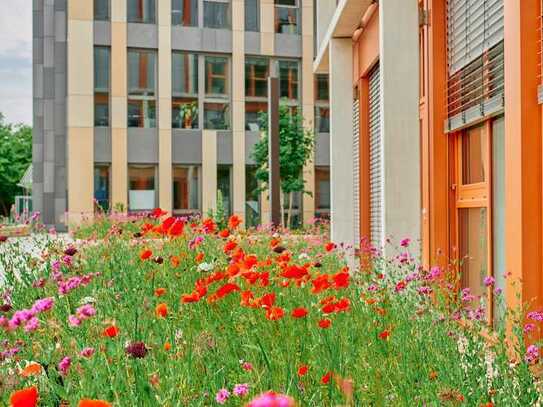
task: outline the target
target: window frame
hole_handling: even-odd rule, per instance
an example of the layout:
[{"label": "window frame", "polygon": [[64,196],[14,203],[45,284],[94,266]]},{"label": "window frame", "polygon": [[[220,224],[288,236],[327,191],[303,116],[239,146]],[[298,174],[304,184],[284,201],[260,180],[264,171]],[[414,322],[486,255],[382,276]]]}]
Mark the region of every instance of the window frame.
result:
[{"label": "window frame", "polygon": [[143,18],[139,20],[132,20],[131,21],[129,9],[130,11],[130,0],[127,0],[126,4],[127,10],[126,15],[127,19],[127,23],[134,24],[151,24],[156,25],[158,16],[157,17],[158,11],[158,7],[157,0],[135,0],[138,1],[152,1],[154,4],[153,20],[151,21],[143,21]]},{"label": "window frame", "polygon": [[[201,0],[202,8],[202,28],[213,29],[221,29],[232,30],[232,7],[231,0]],[[227,5],[227,13],[226,17],[227,25],[219,27],[211,26],[206,25],[206,5],[212,3],[218,3]]]},{"label": "window frame", "polygon": [[[157,128],[157,109],[158,77],[158,55],[157,51],[153,49],[137,48],[127,48],[127,66],[129,67],[130,54],[136,52],[141,56],[141,54],[153,55],[154,64],[154,73],[153,77],[154,87],[152,95],[147,94],[147,91],[152,88],[138,88],[142,94],[136,93],[131,93],[132,89],[130,85],[130,69],[127,70],[127,128]],[[146,102],[148,102],[150,106],[152,106],[154,113],[154,117],[150,116],[146,118],[141,115],[140,123],[144,125],[134,126],[130,126],[130,121],[129,108],[131,103],[133,104],[137,103],[142,104]],[[145,120],[149,120],[151,124],[149,126],[145,126]],[[140,77],[140,73],[138,73],[138,82],[141,81]],[[138,60],[139,64],[141,64],[141,60]]]},{"label": "window frame", "polygon": [[[173,164],[172,169],[172,210],[173,214],[178,215],[190,215],[200,213],[202,213],[202,189],[203,185],[202,178],[202,165],[180,164]],[[198,190],[197,193],[198,208],[190,208],[190,197],[191,193],[190,186],[190,180],[188,183],[188,196],[187,200],[189,208],[181,209],[175,208],[174,190],[175,170],[178,169],[184,169],[189,170],[193,168],[197,169],[197,186]]]},{"label": "window frame", "polygon": [[[130,213],[142,213],[150,211],[157,207],[158,200],[159,196],[159,188],[158,181],[159,183],[158,174],[158,165],[154,164],[129,163],[127,166],[127,211]],[[148,209],[131,209],[130,194],[130,169],[140,169],[154,168],[154,173],[153,178],[154,204],[152,208]]]},{"label": "window frame", "polygon": [[[93,104],[94,102],[93,119],[94,127],[103,127],[105,128],[110,127],[111,119],[111,101],[110,97],[111,93],[111,49],[107,46],[94,46],[93,51]],[[96,86],[97,70],[97,52],[101,50],[107,51],[107,59],[108,65],[106,70],[107,74],[107,88],[99,88]],[[98,120],[97,111],[98,101],[103,99],[107,100],[107,104],[101,104],[107,106],[107,124],[100,124],[96,121]]]},{"label": "window frame", "polygon": [[[231,86],[232,68],[231,58],[229,55],[221,54],[203,54],[203,74],[204,78],[202,106],[203,110],[202,120],[202,125],[204,129],[217,130],[231,130],[232,124],[231,100],[232,96]],[[211,81],[215,75],[212,75],[209,79],[207,72],[207,58],[221,58],[225,59],[226,65],[224,77],[226,81],[225,89],[226,93],[224,94],[207,93],[208,84],[212,85]],[[217,128],[207,127],[207,114],[208,110],[206,107],[210,105],[224,105],[225,113],[223,128]]]},{"label": "window frame", "polygon": [[[295,0],[296,4],[294,5],[288,5],[278,4],[276,0],[274,2],[274,32],[277,34],[300,35],[301,31],[301,9],[300,5],[301,1],[299,0]],[[279,24],[279,15],[278,10],[294,10],[296,14],[296,22],[295,26],[296,26],[295,32],[284,32],[280,31],[280,27],[283,26]]]}]

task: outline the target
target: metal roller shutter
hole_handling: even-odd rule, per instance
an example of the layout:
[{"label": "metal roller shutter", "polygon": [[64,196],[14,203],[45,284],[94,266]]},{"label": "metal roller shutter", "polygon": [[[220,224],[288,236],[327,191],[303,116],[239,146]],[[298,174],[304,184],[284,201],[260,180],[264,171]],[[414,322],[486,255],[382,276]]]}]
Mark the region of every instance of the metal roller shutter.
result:
[{"label": "metal roller shutter", "polygon": [[354,244],[357,249],[360,245],[360,199],[359,195],[360,189],[360,174],[359,135],[360,125],[359,121],[360,115],[359,100],[355,99],[353,102],[353,192],[354,220]]},{"label": "metal roller shutter", "polygon": [[370,74],[369,79],[369,127],[370,149],[370,222],[371,240],[373,245],[377,246],[381,246],[383,242],[383,168],[382,147],[380,97],[380,76],[379,65],[377,65]]}]

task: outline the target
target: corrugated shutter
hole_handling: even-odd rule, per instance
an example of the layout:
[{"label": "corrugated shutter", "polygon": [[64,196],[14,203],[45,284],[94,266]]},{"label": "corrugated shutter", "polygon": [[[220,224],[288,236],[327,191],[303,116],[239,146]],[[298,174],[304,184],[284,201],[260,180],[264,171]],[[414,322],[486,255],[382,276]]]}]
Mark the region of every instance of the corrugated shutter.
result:
[{"label": "corrugated shutter", "polygon": [[379,65],[377,65],[370,74],[369,79],[369,126],[370,148],[370,225],[372,245],[379,246],[383,243],[383,212],[382,208],[383,202],[383,170],[382,147],[380,97],[380,76]]},{"label": "corrugated shutter", "polygon": [[448,62],[447,107],[448,117],[445,124],[445,131],[454,131],[472,124],[484,117],[500,113],[504,107],[504,51],[503,47],[504,25],[503,0],[448,0],[447,36],[448,40]]},{"label": "corrugated shutter", "polygon": [[357,249],[360,245],[360,198],[359,194],[360,190],[360,156],[359,151],[360,115],[359,100],[355,99],[353,102],[353,195],[354,217],[354,244]]}]

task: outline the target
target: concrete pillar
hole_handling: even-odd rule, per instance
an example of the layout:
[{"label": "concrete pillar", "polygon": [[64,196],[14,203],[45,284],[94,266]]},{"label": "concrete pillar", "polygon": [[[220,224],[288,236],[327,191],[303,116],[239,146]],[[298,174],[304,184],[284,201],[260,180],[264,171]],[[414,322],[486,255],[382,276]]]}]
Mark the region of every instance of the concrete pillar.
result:
[{"label": "concrete pillar", "polygon": [[331,166],[330,173],[331,195],[331,237],[334,242],[353,245],[355,240],[354,231],[353,182],[353,123],[352,102],[353,98],[352,75],[352,39],[331,39],[329,47],[330,73],[330,130],[331,134],[330,141],[330,154]]},{"label": "concrete pillar", "polygon": [[[313,53],[313,0],[303,0],[302,3],[302,112],[304,120],[304,127],[314,129],[314,102],[315,98],[314,94]],[[305,183],[305,190],[311,193],[311,195],[303,194],[303,222],[307,223],[315,217],[315,173],[314,160],[315,154],[313,154],[310,160],[306,165],[303,171],[303,175]]]},{"label": "concrete pillar", "polygon": [[233,151],[233,213],[245,220],[245,203],[246,199],[245,194],[246,185],[245,172],[245,72],[244,19],[244,0],[232,0],[232,13],[233,17],[232,22],[233,49],[232,56],[232,95]]},{"label": "concrete pillar", "polygon": [[171,43],[171,0],[162,0],[158,2],[158,38],[159,42],[158,57],[158,91],[159,161],[158,173],[159,207],[168,212],[172,211],[172,139],[171,119],[172,106],[171,101],[172,79],[171,56],[172,58]]},{"label": "concrete pillar", "polygon": [[111,185],[111,201],[113,209],[120,204],[127,211],[128,199],[127,128],[127,21],[126,14],[127,4],[126,0],[111,0],[111,112],[112,146]]},{"label": "concrete pillar", "polygon": [[381,132],[383,139],[384,195],[384,235],[397,240],[407,237],[418,243],[421,233],[421,211],[419,102],[419,58],[418,29],[418,4],[415,0],[396,2],[385,1],[379,3],[380,69],[381,81]]},{"label": "concrete pillar", "polygon": [[260,37],[261,41],[260,48],[262,55],[274,55],[275,23],[274,18],[275,14],[274,5],[274,0],[260,0]]},{"label": "concrete pillar", "polygon": [[67,87],[67,118],[68,196],[68,223],[72,224],[80,222],[82,218],[92,216],[94,209],[93,203],[94,137],[94,72],[93,1],[81,2],[68,2],[67,47],[68,76]]},{"label": "concrete pillar", "polygon": [[214,130],[203,130],[202,139],[202,210],[202,215],[206,216],[208,211],[211,209],[215,210],[217,201],[217,132]]},{"label": "concrete pillar", "polygon": [[317,39],[317,45],[319,46],[322,42],[333,16],[337,6],[336,4],[336,0],[320,0],[316,2],[317,6],[316,15],[317,33],[316,31]]}]

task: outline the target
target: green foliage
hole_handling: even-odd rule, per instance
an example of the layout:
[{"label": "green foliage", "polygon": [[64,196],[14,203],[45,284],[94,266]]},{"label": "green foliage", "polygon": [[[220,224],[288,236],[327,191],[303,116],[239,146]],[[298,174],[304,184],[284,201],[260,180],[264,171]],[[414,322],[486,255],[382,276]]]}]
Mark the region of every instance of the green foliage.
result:
[{"label": "green foliage", "polygon": [[2,114],[0,112],[0,213],[7,217],[11,206],[14,202],[14,197],[22,190],[17,185],[26,170],[32,161],[32,128],[23,124],[14,125],[5,122]]},{"label": "green foliage", "polygon": [[221,191],[219,189],[217,192],[217,198],[216,209],[210,208],[207,213],[208,218],[213,219],[220,229],[225,228],[227,224],[226,217],[226,213],[224,205],[224,199]]},{"label": "green foliage", "polygon": [[[280,170],[281,186],[283,193],[288,194],[295,192],[306,192],[303,178],[301,176],[304,166],[309,162],[314,146],[314,134],[312,130],[304,128],[303,117],[298,113],[293,114],[288,106],[281,102],[279,109],[279,133],[280,155]],[[268,137],[267,133],[268,119],[267,113],[261,113],[259,118],[262,130],[264,128],[263,136],[255,146],[252,155],[258,168],[256,172],[256,177],[259,182],[259,192],[264,191],[268,189],[269,170],[268,169]]]}]

